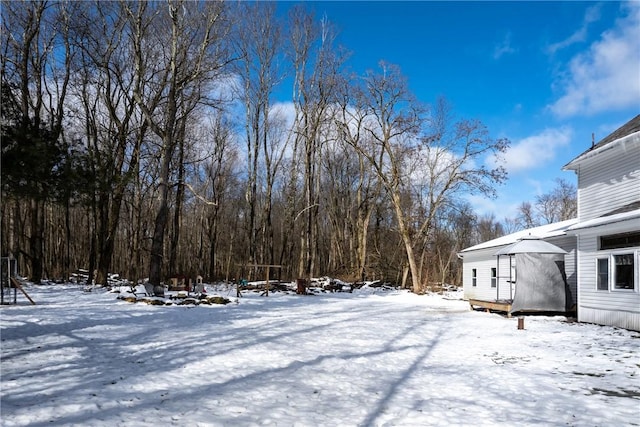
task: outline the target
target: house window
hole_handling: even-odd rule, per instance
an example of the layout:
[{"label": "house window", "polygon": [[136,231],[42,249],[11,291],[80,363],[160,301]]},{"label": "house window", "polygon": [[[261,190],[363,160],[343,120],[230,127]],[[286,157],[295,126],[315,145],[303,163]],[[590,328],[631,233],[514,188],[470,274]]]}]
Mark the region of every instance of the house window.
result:
[{"label": "house window", "polygon": [[600,291],[632,290],[636,289],[636,272],[637,266],[636,253],[614,253],[605,258],[597,258],[597,290]]},{"label": "house window", "polygon": [[475,269],[472,269],[472,285],[473,287],[477,286],[477,269],[473,268]]},{"label": "house window", "polygon": [[496,268],[491,268],[491,287],[494,288],[497,286],[497,279]]},{"label": "house window", "polygon": [[613,256],[613,279],[612,277],[613,288],[617,290],[634,290],[634,254],[614,254]]},{"label": "house window", "polygon": [[600,250],[616,249],[623,248],[631,247],[640,246],[640,232],[632,232],[614,235],[600,236]]},{"label": "house window", "polygon": [[609,274],[609,267],[608,258],[598,258],[597,261],[597,290],[606,291],[609,289],[609,280],[608,282]]}]

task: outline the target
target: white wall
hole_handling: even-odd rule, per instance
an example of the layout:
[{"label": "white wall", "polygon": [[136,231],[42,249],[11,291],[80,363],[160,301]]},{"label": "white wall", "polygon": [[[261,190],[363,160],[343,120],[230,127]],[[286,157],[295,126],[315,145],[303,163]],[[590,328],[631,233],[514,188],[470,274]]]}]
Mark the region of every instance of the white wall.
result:
[{"label": "white wall", "polygon": [[[501,256],[499,269],[496,273],[500,276],[496,287],[491,287],[491,268],[498,268],[497,263],[497,257],[493,255],[501,247],[496,247],[475,251],[472,253],[465,253],[463,260],[463,288],[466,299],[475,299],[487,301],[494,301],[497,299],[508,299],[512,298],[510,293],[509,274],[509,256]],[[477,284],[474,288],[472,284],[472,271],[474,268],[477,272]]]},{"label": "white wall", "polygon": [[619,144],[613,145],[611,148],[581,162],[578,171],[578,217],[581,222],[601,216],[623,206],[640,199],[640,135],[636,135]]},{"label": "white wall", "polygon": [[[628,221],[590,229],[580,230],[578,238],[579,257],[578,272],[578,321],[626,328],[640,331],[640,275],[638,271],[640,267],[640,247],[610,250],[598,250],[599,236],[604,235],[622,233],[628,231],[637,231],[640,226],[632,221]],[[601,291],[597,290],[596,262],[598,257],[606,257],[613,253],[622,253],[635,252],[635,290],[615,290]]]}]

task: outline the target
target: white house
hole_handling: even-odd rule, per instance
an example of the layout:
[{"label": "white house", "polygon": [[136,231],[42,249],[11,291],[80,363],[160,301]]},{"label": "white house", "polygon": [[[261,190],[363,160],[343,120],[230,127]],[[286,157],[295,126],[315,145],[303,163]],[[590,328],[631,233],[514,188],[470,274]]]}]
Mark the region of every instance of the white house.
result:
[{"label": "white house", "polygon": [[567,229],[568,233],[577,237],[578,321],[621,327],[640,331],[640,114],[621,127],[564,166],[563,170],[574,170],[578,179],[578,222]]},{"label": "white house", "polygon": [[464,249],[458,255],[463,261],[463,288],[465,298],[481,306],[509,311],[510,305],[514,297],[517,284],[517,273],[514,258],[507,256],[495,256],[499,251],[527,237],[535,237],[557,246],[567,252],[564,256],[564,270],[571,295],[571,301],[569,307],[575,303],[576,295],[576,237],[567,234],[567,230],[578,223],[578,219],[572,219],[516,232],[511,234]]}]

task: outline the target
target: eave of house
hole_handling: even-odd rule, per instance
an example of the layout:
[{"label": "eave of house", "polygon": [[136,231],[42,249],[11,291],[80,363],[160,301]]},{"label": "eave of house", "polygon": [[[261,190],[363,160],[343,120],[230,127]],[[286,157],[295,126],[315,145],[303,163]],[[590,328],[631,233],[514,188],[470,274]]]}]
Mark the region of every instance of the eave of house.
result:
[{"label": "eave of house", "polygon": [[574,225],[568,228],[567,232],[574,234],[578,234],[581,230],[611,225],[625,221],[640,220],[640,209],[610,215],[608,215],[577,223]]},{"label": "eave of house", "polygon": [[523,230],[488,241],[479,244],[462,250],[457,254],[462,258],[466,253],[489,248],[494,248],[514,243],[526,237],[531,236],[543,239],[562,236],[566,235],[569,228],[578,223],[578,219],[572,219],[563,221],[532,228]]},{"label": "eave of house", "polygon": [[604,153],[621,148],[624,149],[631,144],[636,144],[640,143],[640,132],[635,132],[601,146],[596,145],[594,148],[583,153],[561,168],[563,171],[574,170],[578,170],[580,164]]}]

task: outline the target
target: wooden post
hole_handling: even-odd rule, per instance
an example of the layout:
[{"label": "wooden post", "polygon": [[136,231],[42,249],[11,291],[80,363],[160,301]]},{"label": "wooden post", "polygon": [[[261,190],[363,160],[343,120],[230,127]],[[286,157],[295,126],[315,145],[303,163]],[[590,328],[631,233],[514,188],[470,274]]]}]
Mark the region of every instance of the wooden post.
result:
[{"label": "wooden post", "polygon": [[264,295],[268,296],[269,294],[269,277],[270,265],[267,265],[266,268],[266,285],[265,283],[266,294]]},{"label": "wooden post", "polygon": [[[269,277],[270,273],[270,269],[273,268],[281,269],[282,267],[281,265],[259,264],[248,265],[248,267],[256,269],[259,268],[266,268],[265,293],[264,291],[261,295],[262,296],[268,296],[269,294],[270,286]],[[256,278],[257,276],[257,271],[256,273]],[[243,264],[243,268],[244,270],[244,266]]]},{"label": "wooden post", "polygon": [[18,280],[12,277],[10,279],[14,286],[15,287],[20,290],[33,305],[36,305],[35,300],[34,302],[31,298],[22,287]]}]

